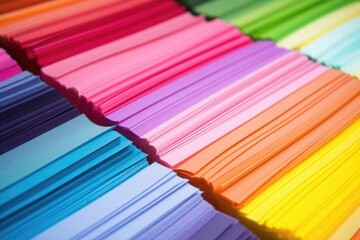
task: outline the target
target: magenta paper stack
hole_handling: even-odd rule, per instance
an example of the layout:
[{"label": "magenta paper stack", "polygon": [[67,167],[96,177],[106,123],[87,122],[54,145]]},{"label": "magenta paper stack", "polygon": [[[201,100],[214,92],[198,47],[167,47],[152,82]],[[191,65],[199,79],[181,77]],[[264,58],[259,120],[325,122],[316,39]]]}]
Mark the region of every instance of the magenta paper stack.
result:
[{"label": "magenta paper stack", "polygon": [[102,121],[102,116],[110,113],[157,89],[194,70],[230,52],[241,48],[251,42],[250,38],[242,35],[239,31],[232,26],[220,20],[208,22],[201,16],[196,17],[187,13],[178,16],[123,38],[86,51],[45,67],[42,70],[43,79],[61,91],[83,111],[91,115],[93,119]]},{"label": "magenta paper stack", "polygon": [[0,48],[0,82],[7,79],[12,77],[22,72],[21,68],[18,65],[6,52],[4,49]]},{"label": "magenta paper stack", "polygon": [[0,16],[0,44],[8,49],[24,68],[34,73],[38,74],[41,68],[71,56],[102,45],[142,30],[171,18],[177,16],[185,11],[184,7],[172,0],[157,1],[155,0],[137,0],[133,1],[115,0],[88,0],[84,1],[72,0],[57,0],[55,1],[48,1],[22,9],[16,10]]}]

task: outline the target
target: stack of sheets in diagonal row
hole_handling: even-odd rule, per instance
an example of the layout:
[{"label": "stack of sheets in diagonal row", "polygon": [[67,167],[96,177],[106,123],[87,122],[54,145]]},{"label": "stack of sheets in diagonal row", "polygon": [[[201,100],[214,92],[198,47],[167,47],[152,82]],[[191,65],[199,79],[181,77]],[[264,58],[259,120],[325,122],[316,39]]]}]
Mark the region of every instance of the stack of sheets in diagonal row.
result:
[{"label": "stack of sheets in diagonal row", "polygon": [[27,7],[5,13],[0,16],[0,22],[1,44],[10,50],[23,67],[33,72],[38,73],[41,67],[48,65],[52,63],[73,55],[115,40],[157,24],[180,14],[185,11],[183,7],[172,0],[161,1],[151,0],[138,0],[134,1],[114,0],[57,0],[53,1],[46,1]]},{"label": "stack of sheets in diagonal row", "polygon": [[[147,239],[150,235],[159,239],[257,239],[254,235],[240,224],[237,220],[217,211],[202,199],[200,191],[192,187],[184,180],[180,178],[171,170],[156,164],[137,176],[136,173],[147,166],[146,155],[133,146],[131,142],[109,127],[100,127],[89,121],[84,115],[80,115],[65,99],[35,76],[26,71],[1,83],[0,88],[3,93],[1,102],[4,110],[1,114],[3,138],[8,141],[0,143],[1,148],[5,153],[0,154],[0,239],[26,239],[35,237],[48,239],[89,238],[98,237],[136,239],[142,238]],[[118,210],[118,215],[114,215],[114,210]],[[128,179],[132,180],[122,185]]]},{"label": "stack of sheets in diagonal row", "polygon": [[239,209],[240,213],[250,219],[266,226],[268,231],[272,232],[276,231],[283,238],[300,237],[304,239],[351,239],[353,235],[355,240],[359,238],[355,232],[359,231],[360,207],[360,161],[360,118],[345,130],[281,178],[262,192],[247,205]]},{"label": "stack of sheets in diagonal row", "polygon": [[[358,116],[357,102],[348,103],[357,93],[360,84],[347,75],[312,62],[297,52],[291,52],[276,47],[272,42],[260,42],[249,45],[193,72],[125,106],[106,116],[112,124],[118,124],[120,131],[134,141],[153,157],[169,166],[174,167],[207,146],[255,117],[259,118],[259,114],[290,96],[298,90],[300,91],[292,101],[292,105],[288,105],[286,109],[282,109],[283,113],[293,115],[285,111],[301,103],[298,109],[305,108],[294,120],[299,121],[301,116],[316,117],[308,120],[314,127],[326,118],[333,117],[337,109],[344,109],[344,104],[348,104],[351,114],[347,115],[348,120],[341,123],[345,125]],[[318,94],[319,103],[311,100],[317,98],[309,93]],[[271,111],[274,119],[282,113]],[[269,117],[264,117],[263,124],[271,122]],[[319,114],[320,118],[313,116],[313,112]],[[233,138],[229,144],[235,143]],[[203,161],[210,160],[203,157]],[[342,125],[337,125],[340,130]]]},{"label": "stack of sheets in diagonal row", "polygon": [[206,14],[210,17],[218,17],[235,25],[243,32],[257,39],[270,39],[276,41],[280,46],[292,49],[299,49],[305,54],[312,58],[329,66],[338,68],[355,76],[360,77],[360,36],[359,32],[360,2],[353,0],[337,0],[327,1],[315,0],[297,1],[293,0],[281,1],[272,0],[268,1],[255,1],[247,0],[243,1],[221,0],[200,1],[184,0],[196,13]]},{"label": "stack of sheets in diagonal row", "polygon": [[78,111],[61,95],[39,79],[39,77],[25,71],[1,82],[0,83],[0,154],[8,151],[36,137],[61,124],[79,115]]},{"label": "stack of sheets in diagonal row", "polygon": [[[310,61],[299,53],[278,48],[272,42],[260,41],[246,46],[186,75],[119,109],[107,116],[109,122],[118,124],[119,131],[135,141],[145,151],[149,154],[151,160],[158,161],[176,170],[180,175],[190,179],[193,184],[206,191],[211,202],[220,202],[219,208],[242,219],[242,215],[234,214],[245,206],[285,174],[298,165],[360,117],[360,82],[346,74]],[[275,235],[282,236],[276,231],[284,229],[294,235],[302,237],[285,222],[274,229]],[[347,218],[346,214],[338,218],[334,215],[331,219],[339,224]],[[342,209],[340,205],[331,205],[326,210]],[[249,226],[262,235],[261,227]],[[337,225],[325,230],[331,233],[336,229]],[[314,209],[309,209],[309,213],[315,213]],[[360,202],[353,198],[358,207]],[[318,203],[324,203],[325,199],[321,199]],[[359,171],[359,166],[352,166]],[[357,181],[353,186],[359,186]]]},{"label": "stack of sheets in diagonal row", "polygon": [[[360,82],[347,74],[312,61],[298,51],[286,50],[269,41],[254,42],[231,25],[221,20],[206,21],[204,16],[192,16],[174,1],[137,0],[131,1],[74,1],[55,0],[43,2],[4,14],[0,18],[1,44],[17,57],[25,67],[35,72],[40,70],[43,80],[58,90],[80,109],[97,122],[116,125],[116,129],[149,155],[149,159],[166,165],[204,191],[204,196],[219,209],[236,217],[263,238],[343,239],[358,235],[360,205],[359,156]],[[207,229],[212,228],[210,235],[225,238],[229,236],[248,237],[234,222],[199,200],[199,193],[167,170],[155,165],[127,184],[116,188],[120,183],[147,165],[143,154],[110,127],[99,127],[92,124],[81,115],[0,156],[4,176],[2,212],[0,223],[0,238],[15,239],[20,232],[24,238],[34,236],[53,226],[37,237],[44,239],[67,233],[69,238],[145,238],[150,235],[168,238],[207,238]],[[356,74],[358,66],[358,31],[359,3],[351,0],[259,1],[197,1],[198,5],[193,9],[211,16],[224,18],[257,38],[270,38],[289,48],[296,48],[322,62]],[[19,155],[30,163],[29,168],[16,164]],[[127,200],[116,202],[117,195],[125,195]],[[39,145],[35,158],[28,154]],[[134,183],[142,181],[144,187]],[[185,217],[194,214],[199,218]]]},{"label": "stack of sheets in diagonal row", "polygon": [[171,170],[155,163],[151,165],[115,189],[36,237],[35,239],[148,239],[249,239],[258,239],[234,219],[217,211],[208,203],[203,200],[199,190],[191,186],[183,179],[179,177]]},{"label": "stack of sheets in diagonal row", "polygon": [[0,82],[4,81],[4,80],[13,76],[21,72],[21,69],[15,61],[8,55],[4,49],[0,48]]},{"label": "stack of sheets in diagonal row", "polygon": [[[119,185],[146,165],[145,156],[118,133],[112,131],[110,127],[100,127],[91,123],[82,115],[57,126],[49,126],[50,130],[0,156],[2,171],[1,201],[0,235],[2,239],[25,239],[44,233],[38,237],[69,237],[107,236],[133,238],[155,236],[164,239],[202,238],[213,239],[257,239],[253,234],[240,225],[238,221],[217,211],[202,199],[199,192],[169,170],[157,165],[149,169],[145,176],[136,177],[132,182],[102,198],[104,194]],[[250,42],[250,38],[242,36],[236,29],[221,21],[206,22],[204,18],[185,13],[182,6],[173,1],[161,2],[152,0],[138,1],[45,1],[36,5],[4,14],[0,18],[1,42],[20,62],[24,67],[34,72],[45,71],[63,78],[70,74],[69,80],[75,79],[71,74],[80,74],[92,69],[86,83],[69,82],[63,85],[57,78],[45,78],[84,110],[103,112],[98,103],[81,99],[92,95],[82,95],[82,88],[88,92],[95,87],[99,89],[94,95],[104,92],[105,100],[118,97],[104,107],[104,112],[114,110],[113,103],[121,106],[120,98],[124,97],[124,104],[167,82]],[[31,123],[36,122],[35,118],[31,118],[22,110],[31,102],[28,92],[44,96],[49,91],[56,93],[29,73],[25,72],[7,82],[12,110],[22,116],[14,116],[14,120],[29,117]],[[105,200],[107,206],[112,209],[122,207],[124,213],[98,227],[84,223],[85,230],[78,228],[58,234],[46,229],[54,225],[54,229],[64,223],[78,216],[77,211],[98,198],[102,208]],[[60,108],[59,98],[49,102],[50,97],[46,97],[46,101],[33,102],[28,112],[51,113],[51,106]],[[12,104],[16,95],[23,96],[23,106],[19,107]],[[140,63],[137,55],[144,51],[150,56]],[[119,60],[130,63],[115,73]],[[161,72],[165,73],[156,79],[142,83],[146,79]],[[129,215],[135,217],[143,224],[141,229],[137,221],[129,222]],[[122,82],[128,91],[112,88]],[[93,215],[87,211],[94,205],[90,205],[82,210],[86,212],[86,219]],[[124,199],[114,204],[114,193]],[[159,59],[158,47],[164,48],[164,55]],[[96,212],[110,219],[109,212]],[[97,75],[100,66],[107,75]],[[116,232],[115,227],[126,224],[121,231]],[[128,80],[144,72],[140,79]],[[18,165],[18,159],[22,159],[27,165]],[[130,73],[123,79],[116,80],[125,73]],[[106,85],[112,75],[114,83]],[[99,224],[105,219],[93,218]],[[7,118],[8,122],[17,126],[11,119]],[[117,91],[106,92],[109,88]],[[99,80],[104,82],[103,89]],[[116,95],[124,92],[123,96]]]},{"label": "stack of sheets in diagonal row", "polygon": [[80,115],[13,149],[0,156],[0,173],[1,177],[0,188],[0,239],[27,239],[36,235],[65,218],[100,197],[126,180],[148,165],[145,154],[138,150],[131,142],[109,127],[101,127],[90,122],[84,115]]},{"label": "stack of sheets in diagonal row", "polygon": [[[0,43],[12,52],[24,68],[36,73],[41,71],[44,80],[60,91],[83,112],[106,114],[163,85],[231,51],[251,42],[250,38],[242,35],[238,30],[231,25],[219,20],[207,22],[203,16],[196,17],[188,13],[184,13],[184,7],[172,0],[162,1],[151,0],[131,1],[105,0],[100,2],[96,0],[84,1],[68,1],[59,0],[46,2],[27,8],[7,13],[0,17]],[[90,116],[96,121],[102,121],[94,116]]]},{"label": "stack of sheets in diagonal row", "polygon": [[29,7],[42,2],[48,1],[50,0],[27,0],[25,1],[1,1],[0,4],[0,14],[9,12],[17,10],[23,8]]},{"label": "stack of sheets in diagonal row", "polygon": [[219,20],[206,22],[203,17],[194,17],[186,13],[155,26],[102,46],[90,50],[42,68],[42,75],[44,80],[65,94],[81,109],[88,113],[98,113],[102,116],[111,112],[154,90],[167,83],[171,82],[178,77],[195,69],[231,51],[250,43],[250,38],[244,36],[232,26]]}]

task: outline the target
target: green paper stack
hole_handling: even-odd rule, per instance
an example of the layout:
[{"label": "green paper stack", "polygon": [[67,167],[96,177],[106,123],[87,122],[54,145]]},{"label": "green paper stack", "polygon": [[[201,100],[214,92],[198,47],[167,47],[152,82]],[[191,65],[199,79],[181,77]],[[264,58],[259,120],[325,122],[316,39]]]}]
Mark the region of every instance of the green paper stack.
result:
[{"label": "green paper stack", "polygon": [[243,32],[250,35],[256,39],[270,39],[275,41],[279,41],[293,32],[320,17],[329,13],[350,3],[356,0],[334,0],[330,1],[314,0],[305,0],[301,1],[291,0],[282,1],[274,0],[262,0],[258,1],[248,0],[239,1],[229,0],[214,0],[195,5],[193,9],[196,13],[223,19],[237,26]]}]

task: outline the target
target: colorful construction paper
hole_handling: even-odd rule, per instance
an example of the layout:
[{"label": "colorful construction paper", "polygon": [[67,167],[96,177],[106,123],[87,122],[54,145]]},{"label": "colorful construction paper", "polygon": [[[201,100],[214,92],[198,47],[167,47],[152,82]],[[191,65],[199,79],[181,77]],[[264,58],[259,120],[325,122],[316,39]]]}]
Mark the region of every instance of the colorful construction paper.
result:
[{"label": "colorful construction paper", "polygon": [[[306,160],[264,191],[240,211],[251,219],[255,220],[260,224],[264,224],[269,228],[274,229],[266,231],[275,231],[280,228],[277,233],[285,237],[289,234],[299,237],[306,238],[312,237],[317,238],[328,238],[347,216],[359,206],[358,193],[359,189],[358,184],[359,177],[358,173],[359,167],[359,149],[358,144],[359,136],[359,120],[357,120],[343,132]],[[340,238],[344,238],[343,234]]]},{"label": "colorful construction paper", "polygon": [[[165,22],[163,26],[153,27],[154,32],[161,30],[163,37],[153,39],[156,35],[152,35],[149,40],[142,38],[138,39],[140,45],[133,46],[134,42],[129,40],[151,33],[150,29],[146,31],[119,40],[76,56],[48,66],[42,69],[44,80],[59,89],[65,94],[79,102],[81,109],[86,112],[93,113],[107,114],[164,85],[212,60],[252,42],[249,38],[241,35],[234,27],[221,21],[206,22],[202,17],[189,16],[185,14]],[[139,62],[137,56],[143,52],[147,53]],[[178,26],[179,30],[171,33],[169,29],[173,30],[172,25]],[[119,62],[124,62],[118,67],[110,68],[106,66],[115,65]],[[107,71],[98,72],[100,68],[108,68]],[[201,31],[202,35],[194,34]],[[198,44],[205,41],[207,44]],[[94,54],[101,51],[101,54]]]},{"label": "colorful construction paper", "polygon": [[360,83],[358,79],[360,71],[360,3],[355,0],[252,1],[214,0],[30,0],[26,1],[4,1],[0,3],[0,185],[0,239],[9,239],[287,239],[360,239],[359,159]]},{"label": "colorful construction paper", "polygon": [[187,184],[186,180],[180,178],[169,169],[154,163],[137,174],[121,185],[110,192],[36,237],[34,239],[46,239],[50,238],[61,239],[65,238],[78,239],[102,238],[115,239],[121,238],[128,239],[146,239],[150,238],[165,239],[220,239],[229,236],[233,239],[237,238],[246,239],[257,239],[254,235],[243,227],[235,219],[218,212],[208,203],[202,199],[199,190]]},{"label": "colorful construction paper", "polygon": [[21,72],[21,68],[18,65],[7,53],[4,49],[0,48],[0,82],[1,82],[11,77],[12,77]]},{"label": "colorful construction paper", "polygon": [[2,239],[23,238],[30,238],[38,234],[47,228],[55,224],[103,195],[120,184],[147,165],[146,155],[133,146],[130,141],[108,127],[100,127],[89,121],[83,114],[57,127],[0,156],[1,173],[0,196],[0,205],[2,210],[0,216],[1,231],[0,235]]},{"label": "colorful construction paper", "polygon": [[26,142],[79,115],[79,112],[60,94],[40,80],[38,76],[34,76],[30,72],[25,71],[0,83],[0,95],[1,93],[0,128],[1,133],[0,140],[0,154],[8,151]]}]

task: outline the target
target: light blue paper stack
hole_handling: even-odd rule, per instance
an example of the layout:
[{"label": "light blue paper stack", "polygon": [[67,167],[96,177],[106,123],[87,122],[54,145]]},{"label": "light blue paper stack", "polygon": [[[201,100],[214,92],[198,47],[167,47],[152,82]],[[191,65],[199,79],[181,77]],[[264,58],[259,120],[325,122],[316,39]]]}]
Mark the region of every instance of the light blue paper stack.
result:
[{"label": "light blue paper stack", "polygon": [[27,239],[36,235],[67,217],[111,190],[142,169],[147,166],[146,155],[132,145],[132,143],[110,127],[101,127],[90,122],[83,114],[65,123],[0,156],[0,239]]},{"label": "light blue paper stack", "polygon": [[326,65],[334,67],[346,72],[352,74],[360,69],[360,17],[357,17],[338,27],[326,34],[321,37],[302,50],[303,53],[325,64]]},{"label": "light blue paper stack", "polygon": [[36,239],[152,239],[257,239],[254,235],[241,225],[237,220],[217,211],[208,203],[202,199],[200,191],[187,183],[187,181],[177,176],[173,171],[158,164],[154,163],[121,185],[110,192],[36,237]]}]

